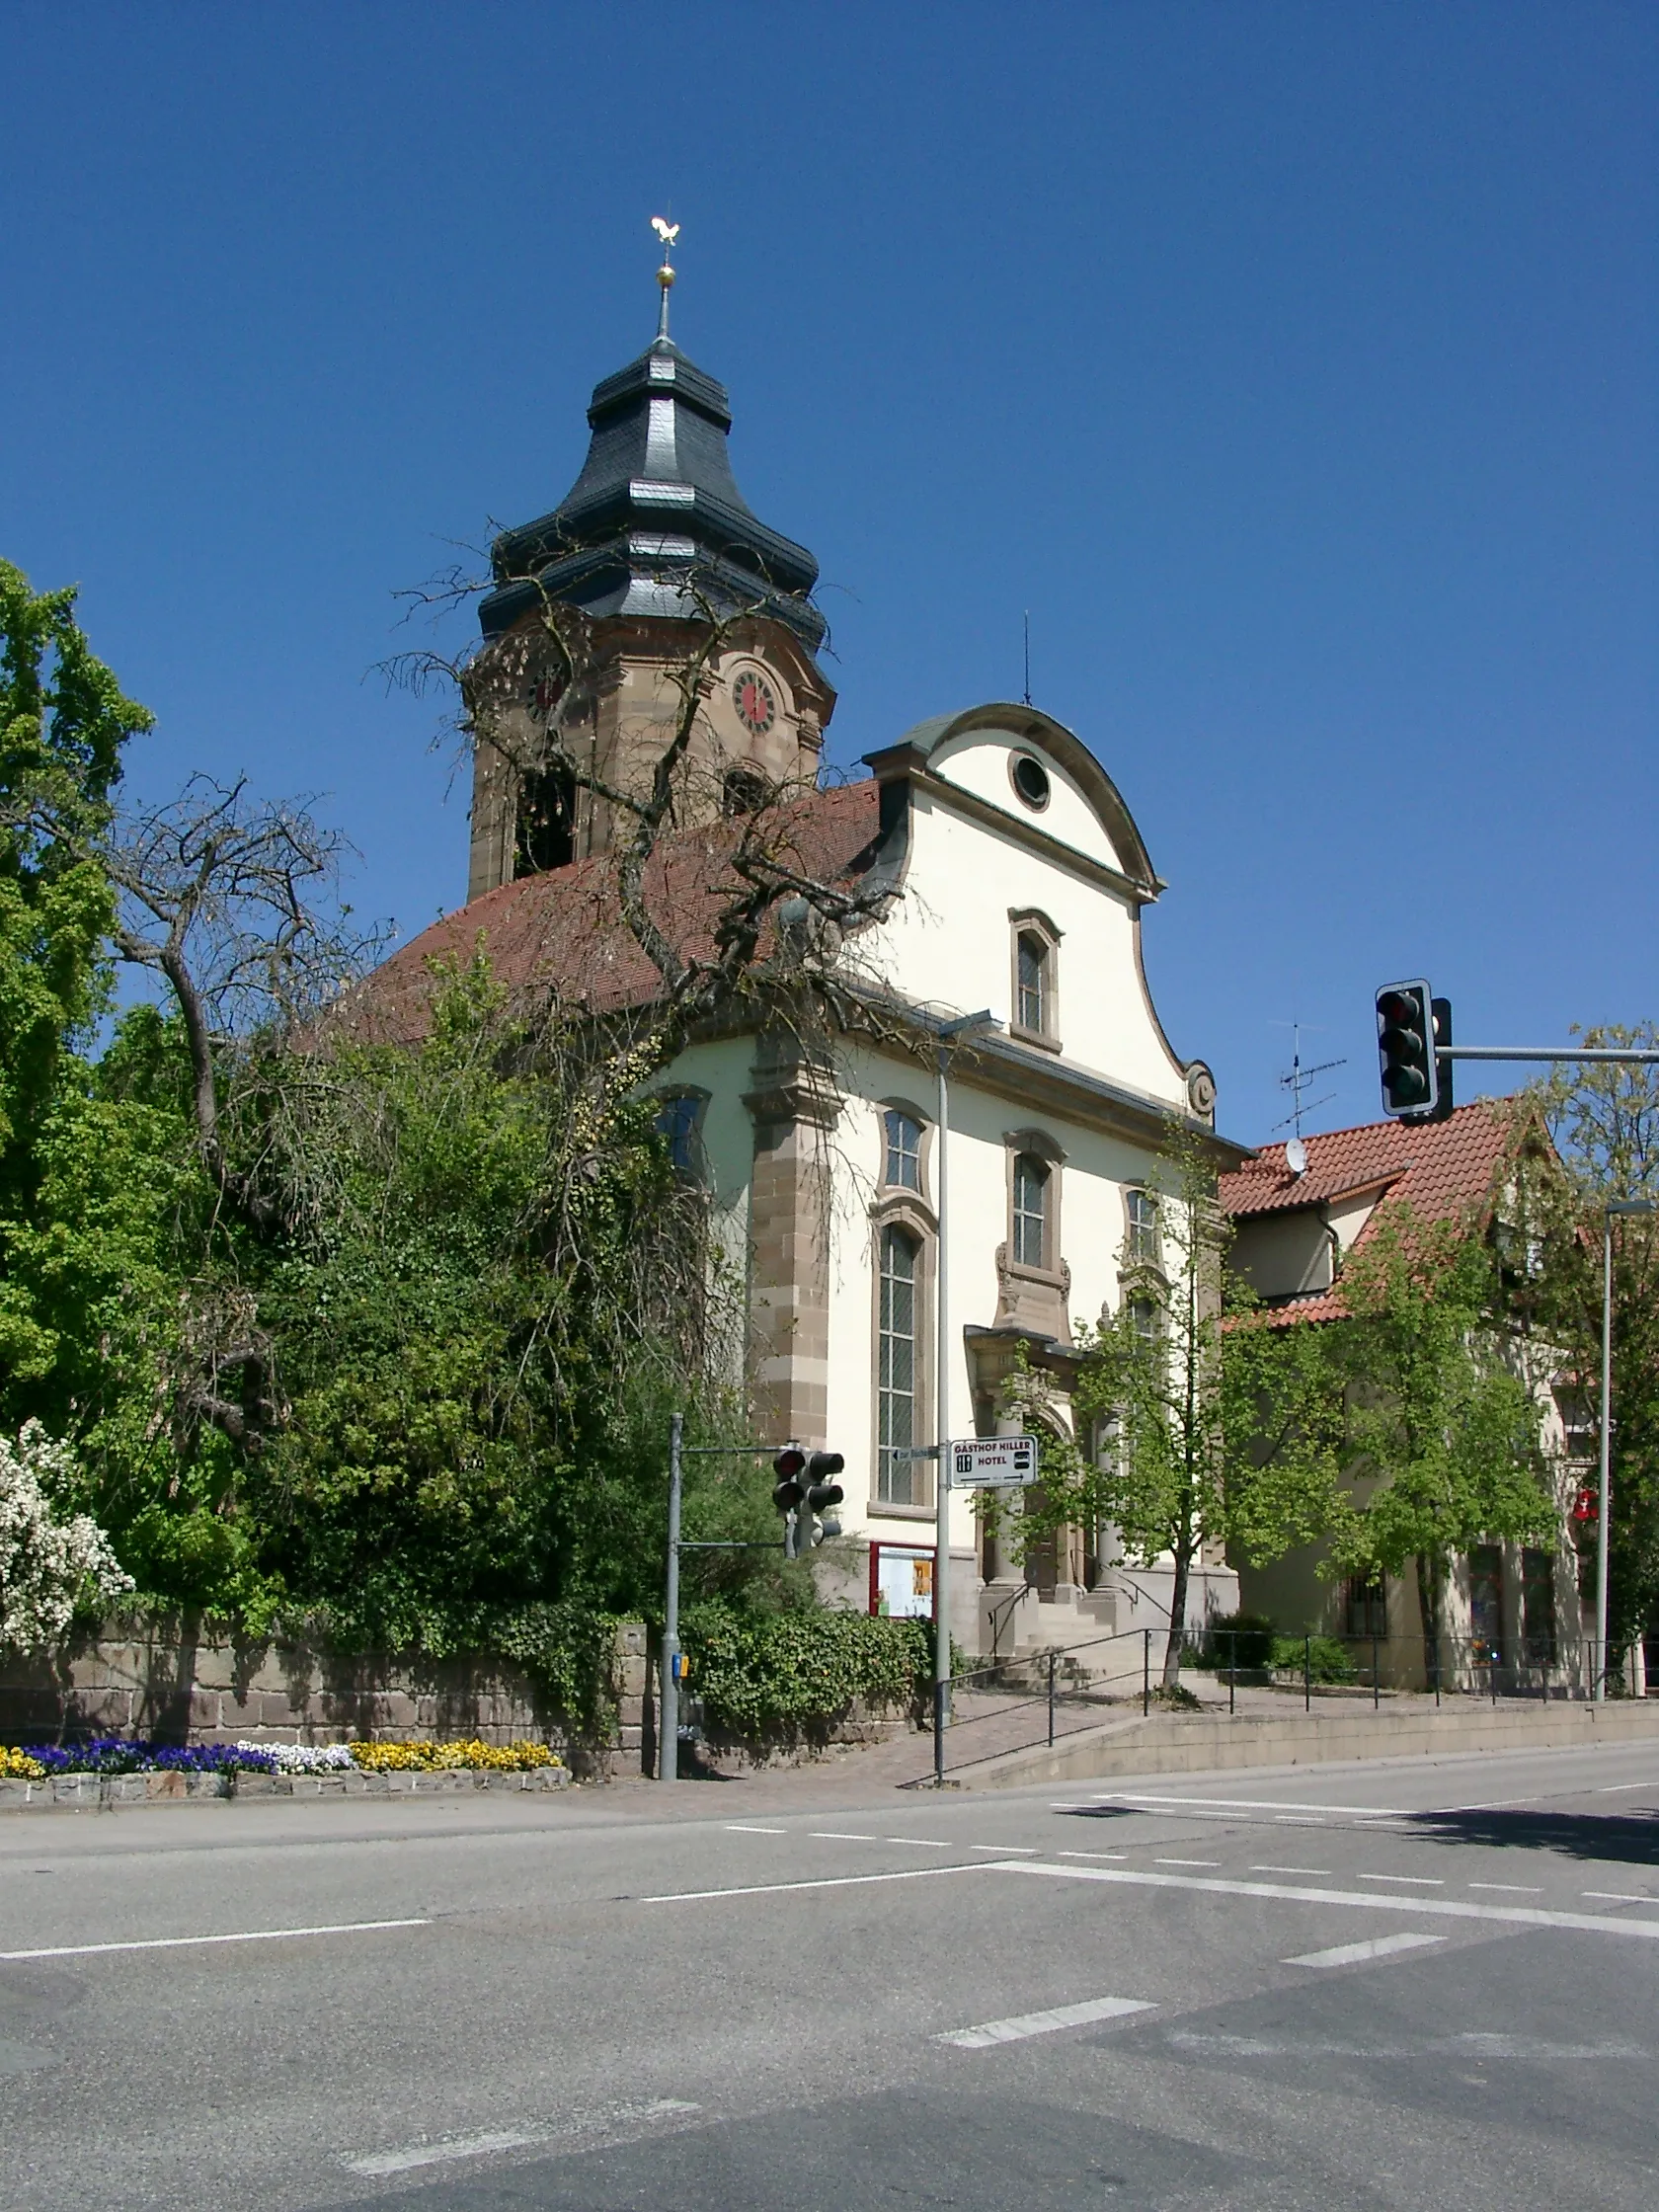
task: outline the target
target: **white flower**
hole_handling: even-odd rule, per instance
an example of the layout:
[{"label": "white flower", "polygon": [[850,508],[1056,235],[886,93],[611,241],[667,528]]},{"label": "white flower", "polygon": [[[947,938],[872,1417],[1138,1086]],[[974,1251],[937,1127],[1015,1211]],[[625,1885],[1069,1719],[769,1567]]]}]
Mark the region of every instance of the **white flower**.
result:
[{"label": "white flower", "polygon": [[350,1747],[345,1744],[309,1745],[258,1743],[243,1739],[237,1746],[239,1750],[258,1750],[267,1754],[274,1760],[277,1772],[288,1774],[326,1773],[356,1770]]},{"label": "white flower", "polygon": [[134,1589],[133,1580],[120,1569],[104,1532],[85,1514],[58,1521],[42,1477],[51,1488],[70,1488],[76,1477],[75,1460],[67,1444],[50,1439],[38,1419],[25,1424],[16,1443],[0,1435],[0,1647],[30,1651],[52,1645],[68,1626],[78,1604],[91,1597],[109,1598]]}]

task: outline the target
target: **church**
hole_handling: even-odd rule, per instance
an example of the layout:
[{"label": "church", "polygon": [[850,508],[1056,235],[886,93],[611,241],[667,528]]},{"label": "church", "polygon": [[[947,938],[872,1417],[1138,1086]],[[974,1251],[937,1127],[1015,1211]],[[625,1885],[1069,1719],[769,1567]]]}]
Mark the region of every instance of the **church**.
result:
[{"label": "church", "polygon": [[[1197,1134],[1223,1171],[1251,1156],[1217,1134],[1212,1071],[1165,1037],[1142,966],[1142,918],[1164,889],[1121,790],[1084,739],[1029,703],[970,703],[894,733],[848,781],[820,767],[836,695],[822,669],[813,554],[753,514],[732,473],[728,393],[670,337],[666,236],[659,333],[647,350],[592,389],[586,460],[559,506],[496,540],[478,659],[499,710],[474,724],[468,901],[397,954],[372,987],[394,1032],[417,1035],[434,963],[484,951],[511,988],[554,990],[602,1019],[653,998],[664,985],[621,913],[637,803],[672,756],[672,799],[636,895],[669,941],[725,940],[734,847],[768,811],[784,827],[766,848],[775,883],[837,887],[833,922],[820,894],[779,904],[768,926],[810,934],[828,981],[882,1018],[843,1024],[813,1050],[751,992],[690,1026],[671,1065],[651,1079],[677,1166],[703,1189],[715,1243],[742,1286],[744,1382],[759,1436],[843,1454],[841,1535],[815,1555],[826,1597],[882,1612],[924,1613],[932,1606],[938,1442],[1007,1430],[1002,1385],[1021,1358],[1045,1378],[1053,1421],[1066,1424],[1077,1323],[1116,1309],[1160,1263],[1154,1185],[1171,1119]],[[1126,1562],[1111,1528],[1071,1529],[1016,1557],[980,1529],[968,1492],[948,1497],[951,1631],[964,1649],[999,1654],[1164,1624],[1170,1574]],[[1206,1553],[1188,1591],[1192,1622],[1236,1607],[1236,1575]],[[581,635],[580,653],[546,661],[547,640]]]}]

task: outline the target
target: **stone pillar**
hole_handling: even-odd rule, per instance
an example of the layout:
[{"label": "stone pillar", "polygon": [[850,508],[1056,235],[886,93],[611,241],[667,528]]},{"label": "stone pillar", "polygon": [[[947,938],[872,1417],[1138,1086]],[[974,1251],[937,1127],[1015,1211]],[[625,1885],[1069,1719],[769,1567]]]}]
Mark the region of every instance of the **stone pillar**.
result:
[{"label": "stone pillar", "polygon": [[763,1438],[822,1445],[828,1433],[830,1180],[828,1139],[843,1104],[829,1069],[806,1059],[793,1039],[770,1036],[760,1040],[747,1103],[755,1127],[750,1193],[750,1368],[758,1432]]}]

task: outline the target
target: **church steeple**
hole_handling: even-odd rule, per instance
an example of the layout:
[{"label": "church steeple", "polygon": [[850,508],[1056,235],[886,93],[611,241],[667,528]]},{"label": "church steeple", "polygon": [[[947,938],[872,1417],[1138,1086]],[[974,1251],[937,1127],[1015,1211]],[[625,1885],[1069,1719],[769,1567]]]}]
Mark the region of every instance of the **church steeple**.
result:
[{"label": "church steeple", "polygon": [[[732,418],[725,388],[690,361],[669,333],[668,301],[674,275],[667,257],[678,227],[654,220],[664,251],[658,335],[645,353],[595,387],[588,413],[591,442],[579,479],[554,512],[498,537],[492,550],[493,586],[479,608],[485,646],[473,668],[474,698],[492,695],[488,714],[476,712],[469,899],[511,880],[608,850],[615,834],[614,802],[597,794],[647,787],[684,707],[687,655],[717,648],[702,666],[695,725],[676,771],[675,818],[681,826],[759,805],[767,792],[811,786],[835,696],[815,657],[827,627],[808,597],[819,573],[813,554],[755,517],[735,482],[726,445]],[[547,637],[541,615],[552,601],[587,617],[576,663]],[[547,735],[556,712],[560,731],[557,751]]]},{"label": "church steeple", "polygon": [[499,536],[492,550],[495,588],[480,605],[485,636],[498,636],[545,598],[574,605],[589,615],[697,616],[697,592],[723,613],[747,606],[785,624],[813,652],[822,642],[827,624],[807,600],[819,569],[810,551],[760,521],[747,505],[734,477],[726,445],[732,420],[727,389],[689,360],[668,333],[669,290],[674,276],[666,253],[678,228],[655,220],[664,244],[659,334],[645,353],[595,386],[587,415],[592,434],[586,463],[575,485],[553,513]]}]

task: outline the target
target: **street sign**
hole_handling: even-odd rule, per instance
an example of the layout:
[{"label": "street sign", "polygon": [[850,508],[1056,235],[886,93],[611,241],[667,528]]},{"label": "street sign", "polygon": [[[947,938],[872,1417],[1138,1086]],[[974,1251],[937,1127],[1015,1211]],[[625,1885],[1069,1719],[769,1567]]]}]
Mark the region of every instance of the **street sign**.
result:
[{"label": "street sign", "polygon": [[950,1479],[953,1487],[1021,1487],[1036,1481],[1038,1470],[1037,1440],[1029,1435],[956,1440],[950,1445]]}]

